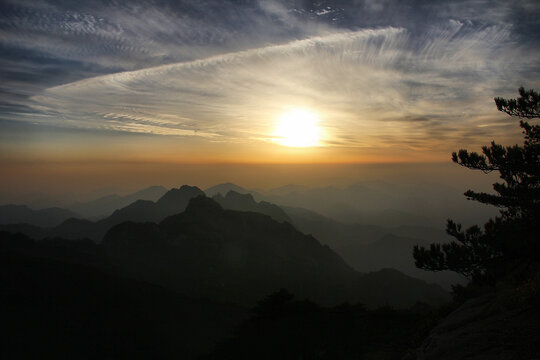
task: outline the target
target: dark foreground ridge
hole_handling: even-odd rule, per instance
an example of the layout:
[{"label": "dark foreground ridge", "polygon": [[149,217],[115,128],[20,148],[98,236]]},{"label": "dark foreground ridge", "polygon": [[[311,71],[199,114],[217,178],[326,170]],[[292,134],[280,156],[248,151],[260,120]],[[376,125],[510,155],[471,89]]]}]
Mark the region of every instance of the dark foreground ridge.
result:
[{"label": "dark foreground ridge", "polygon": [[108,263],[104,265],[100,247],[90,242],[66,241],[58,239],[37,243],[23,235],[0,233],[0,284],[2,291],[0,302],[0,314],[2,321],[1,354],[4,359],[40,358],[115,359],[164,359],[177,358],[190,359],[212,347],[218,341],[229,337],[234,326],[247,317],[248,311],[242,307],[186,297],[160,286],[119,276]]}]

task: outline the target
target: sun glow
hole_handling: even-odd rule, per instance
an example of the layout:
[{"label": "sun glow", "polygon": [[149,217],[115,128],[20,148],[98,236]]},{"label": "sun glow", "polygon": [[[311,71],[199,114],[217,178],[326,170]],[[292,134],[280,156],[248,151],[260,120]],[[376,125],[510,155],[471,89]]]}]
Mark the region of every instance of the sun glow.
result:
[{"label": "sun glow", "polygon": [[303,110],[292,110],[282,115],[279,120],[274,133],[275,141],[284,146],[295,147],[309,147],[318,146],[319,144],[321,130],[317,123],[320,121],[316,115],[310,112]]}]

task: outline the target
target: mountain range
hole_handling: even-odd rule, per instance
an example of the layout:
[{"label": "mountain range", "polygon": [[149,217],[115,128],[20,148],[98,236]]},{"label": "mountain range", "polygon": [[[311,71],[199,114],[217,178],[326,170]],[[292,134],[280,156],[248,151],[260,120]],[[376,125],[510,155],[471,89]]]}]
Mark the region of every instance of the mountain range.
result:
[{"label": "mountain range", "polygon": [[[335,304],[344,301],[361,301],[370,306],[389,304],[399,307],[407,307],[418,301],[441,303],[448,299],[448,294],[438,287],[407,276],[395,270],[384,270],[367,274],[361,274],[352,269],[342,258],[327,246],[320,244],[314,237],[302,234],[290,222],[290,218],[280,207],[264,202],[255,202],[252,196],[231,192],[223,196],[216,196],[217,201],[206,197],[198,187],[184,186],[166,192],[157,202],[140,200],[114,212],[111,216],[96,222],[82,219],[68,219],[57,227],[46,229],[24,225],[3,225],[1,229],[13,232],[26,230],[28,235],[40,238],[91,239],[102,244],[107,261],[125,276],[161,285],[190,296],[251,305],[263,296],[282,287],[288,288],[301,298],[305,297],[329,304]],[[232,207],[237,210],[223,209],[219,202]]]},{"label": "mountain range", "polygon": [[156,201],[168,191],[164,186],[152,186],[126,195],[110,194],[88,202],[78,202],[68,205],[67,208],[89,219],[109,216],[111,214],[116,210],[127,206],[138,200]]},{"label": "mountain range", "polygon": [[286,212],[276,205],[265,201],[256,202],[252,194],[248,193],[242,194],[230,189],[224,197],[221,193],[218,193],[212,197],[213,200],[220,204],[223,208],[232,210],[243,211],[251,211],[267,215],[278,222],[282,222],[286,221],[292,224],[292,219],[288,216]]},{"label": "mountain range", "polygon": [[225,210],[215,201],[204,196],[192,198],[185,212],[165,218],[160,224],[126,222],[112,228],[103,239],[103,246],[112,263],[128,276],[162,285],[192,296],[250,305],[263,296],[280,288],[286,288],[301,298],[310,298],[325,304],[335,304],[346,301],[355,302],[359,301],[371,306],[386,304],[398,307],[409,307],[419,300],[434,304],[444,302],[449,296],[437,285],[430,285],[391,269],[365,274],[357,273],[337,254],[327,246],[322,245],[312,236],[302,234],[287,222],[277,222],[269,216],[254,212]]},{"label": "mountain range", "polygon": [[218,194],[225,195],[231,191],[241,194],[251,194],[255,199],[259,200],[261,196],[258,192],[252,189],[246,189],[240,186],[233,183],[227,182],[229,183],[224,183],[213,186],[204,190],[205,194],[210,197],[213,197]]},{"label": "mountain range", "polygon": [[58,225],[62,222],[69,218],[81,216],[72,211],[56,207],[35,210],[25,205],[17,205],[9,204],[0,206],[0,224],[20,224],[24,223],[42,227],[53,227]]},{"label": "mountain range", "polygon": [[[444,242],[450,239],[442,230],[437,230],[429,227],[411,226],[401,226],[390,228],[373,225],[349,224],[339,222],[307,209],[286,206],[280,207],[265,201],[257,202],[251,194],[234,184],[226,183],[215,187],[206,193],[216,193],[212,198],[225,209],[256,212],[267,215],[279,222],[287,222],[293,224],[295,228],[306,234],[311,234],[323,244],[327,245],[335,251],[351,266],[358,271],[364,272],[377,271],[386,268],[394,268],[410,276],[430,282],[435,282],[449,289],[452,284],[461,283],[465,280],[453,273],[436,274],[418,270],[415,266],[411,254],[412,247],[417,244],[424,245],[432,241]],[[14,224],[0,225],[0,229],[11,232],[20,232],[37,239],[57,237],[68,239],[88,238],[99,243],[110,228],[127,221],[158,223],[167,217],[184,211],[190,199],[203,194],[199,188],[185,185],[179,188],[168,191],[155,202],[146,200],[139,200],[113,212],[110,216],[95,222],[78,218],[71,218],[54,227],[46,228],[28,224]],[[220,192],[231,188],[239,189],[243,194],[230,190],[223,196]],[[298,188],[289,186],[278,191],[290,191]]]},{"label": "mountain range", "polygon": [[227,183],[214,186],[205,191],[210,197],[219,192],[224,195],[231,190],[242,194],[251,193],[257,201],[263,200],[277,205],[307,209],[316,212],[339,222],[388,227],[405,226],[424,226],[429,225],[444,228],[446,219],[450,217],[465,224],[483,223],[486,219],[497,214],[496,210],[466,200],[462,190],[449,186],[428,183],[411,185],[381,181],[367,181],[343,187],[332,186],[318,187],[310,187],[291,184],[268,190],[255,190],[247,189],[235,184]]},{"label": "mountain range", "polygon": [[259,212],[270,216],[277,221],[288,221],[303,233],[312,235],[323,244],[327,245],[335,251],[351,266],[358,271],[363,272],[377,271],[386,268],[394,268],[410,276],[441,285],[449,290],[453,284],[464,283],[466,279],[452,272],[445,271],[437,273],[427,272],[416,268],[411,254],[414,245],[428,246],[431,242],[448,242],[451,238],[443,231],[428,227],[414,226],[400,226],[391,228],[372,225],[348,224],[339,222],[306,209],[291,207],[281,207],[264,201],[256,202],[250,193],[240,194],[234,191],[229,191],[224,197],[219,193],[212,198],[225,208],[234,210]]},{"label": "mountain range", "polygon": [[85,238],[100,242],[108,230],[112,227],[126,221],[147,222],[145,221],[158,222],[170,215],[184,211],[190,199],[193,197],[204,194],[199,188],[185,185],[177,189],[171,189],[162,196],[155,202],[148,200],[137,200],[127,206],[116,210],[109,216],[105,218],[94,222],[86,219],[76,218],[69,218],[57,226],[50,228],[43,228],[28,224],[16,224],[0,225],[0,230],[11,232],[21,232],[33,238],[38,239],[57,237],[68,239],[81,239]]}]

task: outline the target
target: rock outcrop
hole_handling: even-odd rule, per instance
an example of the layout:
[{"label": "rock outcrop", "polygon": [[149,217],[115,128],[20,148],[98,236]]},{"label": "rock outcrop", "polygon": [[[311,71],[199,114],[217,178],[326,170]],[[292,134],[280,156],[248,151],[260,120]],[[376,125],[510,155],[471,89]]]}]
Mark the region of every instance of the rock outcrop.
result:
[{"label": "rock outcrop", "polygon": [[527,284],[516,289],[497,290],[496,292],[469,300],[449,315],[433,329],[416,354],[411,356],[407,356],[404,360],[453,360],[458,359],[481,360],[532,360],[540,359],[540,315],[538,282]]}]

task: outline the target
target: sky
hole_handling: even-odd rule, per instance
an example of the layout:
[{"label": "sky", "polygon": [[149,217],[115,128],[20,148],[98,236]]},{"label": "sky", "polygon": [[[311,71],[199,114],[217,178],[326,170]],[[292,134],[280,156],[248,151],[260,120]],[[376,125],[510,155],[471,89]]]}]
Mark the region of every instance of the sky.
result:
[{"label": "sky", "polygon": [[[464,147],[475,151],[492,140],[509,145],[522,142],[518,122],[497,111],[493,97],[516,97],[518,86],[540,89],[540,4],[536,1],[424,1],[370,0],[300,1],[272,0],[128,1],[0,1],[0,164],[3,174],[0,184],[4,192],[33,190],[54,191],[124,184],[129,187],[194,181],[208,184],[233,178],[250,186],[269,186],[301,180],[355,178],[366,174],[381,164],[389,169],[372,173],[384,177],[409,163],[419,165],[449,163],[450,153]],[[301,141],[297,137],[316,133],[314,138]],[[418,170],[399,170],[408,176]],[[283,123],[296,125],[283,131]],[[301,171],[303,165],[315,170]]]}]

